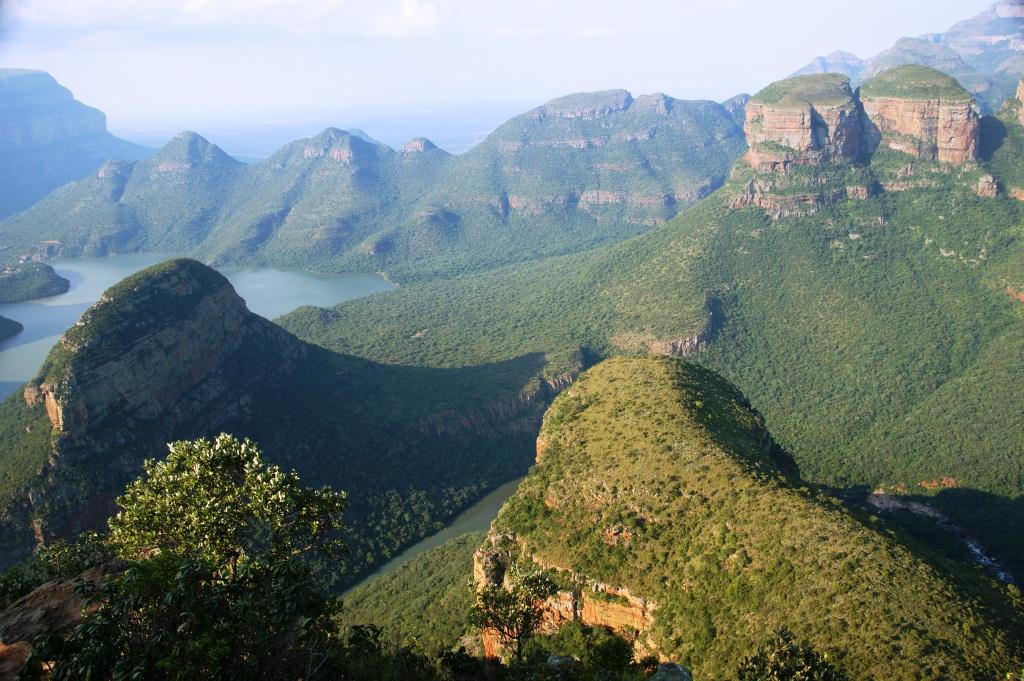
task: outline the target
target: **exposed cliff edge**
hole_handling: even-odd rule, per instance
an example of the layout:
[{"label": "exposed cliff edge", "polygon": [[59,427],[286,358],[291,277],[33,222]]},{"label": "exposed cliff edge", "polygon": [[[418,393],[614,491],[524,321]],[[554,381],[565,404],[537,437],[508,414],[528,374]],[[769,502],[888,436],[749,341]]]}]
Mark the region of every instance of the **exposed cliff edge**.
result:
[{"label": "exposed cliff edge", "polygon": [[[247,311],[242,300],[222,275],[193,260],[175,260],[144,270],[107,291],[59,341],[36,376],[23,390],[27,406],[44,405],[52,430],[52,450],[47,464],[40,470],[19,515],[32,514],[36,538],[72,536],[85,529],[100,527],[113,508],[112,500],[137,471],[141,458],[159,455],[168,441],[217,431],[245,414],[256,387],[290,370],[306,351],[304,345],[285,331]],[[5,523],[5,530],[12,531],[27,524],[22,516],[21,522]]]},{"label": "exposed cliff edge", "polygon": [[110,158],[139,159],[148,155],[151,150],[114,137],[107,131],[105,114],[76,100],[71,93],[46,72],[21,69],[0,69],[0,219],[21,210],[67,182],[84,177]]},{"label": "exposed cliff edge", "polygon": [[[981,120],[979,108],[969,93],[951,77],[934,69],[918,66],[900,66],[881,73],[854,92],[847,77],[839,74],[804,75],[773,83],[753,97],[747,105],[744,129],[750,150],[732,176],[742,183],[731,202],[733,210],[753,206],[766,211],[773,219],[805,216],[848,199],[864,200],[879,192],[934,187],[937,175],[950,175],[954,169],[975,169],[981,143]],[[977,195],[995,197],[996,178],[986,183],[980,175],[968,177]],[[886,167],[879,172],[876,161],[884,154]]]},{"label": "exposed cliff edge", "polygon": [[841,159],[858,160],[862,148],[860,135],[862,127],[858,106],[848,78],[837,74],[822,74],[791,79],[774,83],[752,97],[746,106],[744,128],[749,148],[746,158],[749,164],[759,172],[785,171],[790,165],[814,166]]},{"label": "exposed cliff edge", "polygon": [[[843,507],[835,499],[804,486],[791,462],[741,395],[714,373],[678,359],[610,359],[587,371],[556,399],[546,414],[538,443],[538,462],[504,506],[474,560],[474,580],[479,585],[502,585],[511,564],[547,569],[562,590],[546,604],[546,626],[551,628],[568,619],[609,627],[631,637],[637,649],[688,664],[701,678],[724,678],[767,632],[785,626],[823,650],[852,678],[941,678],[948,659],[956,659],[961,677],[986,676],[1020,662],[1019,619],[999,589],[981,577],[946,570],[942,562],[924,562],[888,532]],[[497,640],[484,636],[489,653],[497,653]]]},{"label": "exposed cliff edge", "polygon": [[893,150],[922,159],[957,165],[974,161],[977,157],[980,117],[979,108],[969,93],[953,77],[926,67],[907,65],[885,71],[864,84],[859,91],[866,119],[864,124],[869,132],[867,140],[870,149],[881,143]]}]

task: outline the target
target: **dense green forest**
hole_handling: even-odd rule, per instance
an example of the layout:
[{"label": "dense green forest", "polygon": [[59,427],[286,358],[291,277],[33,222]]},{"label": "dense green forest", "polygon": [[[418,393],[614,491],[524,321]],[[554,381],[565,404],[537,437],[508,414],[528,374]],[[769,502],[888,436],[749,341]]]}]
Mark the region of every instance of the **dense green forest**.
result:
[{"label": "dense green forest", "polygon": [[51,266],[43,263],[33,262],[28,262],[10,267],[0,272],[0,303],[18,302],[51,296],[67,292],[71,283],[57,274]]},{"label": "dense green forest", "polygon": [[383,271],[400,283],[445,276],[582,250],[628,238],[670,218],[719,187],[744,147],[743,135],[729,111],[714,102],[677,100],[663,95],[633,96],[617,90],[566,96],[513,118],[468,152],[454,157],[421,138],[400,151],[335,129],[289,144],[264,162],[248,165],[236,161],[195,133],[181,133],[150,159],[136,163],[110,162],[91,177],[61,188],[28,210],[0,223],[0,233],[11,257],[39,250],[40,242],[56,240],[63,255],[133,252],[184,253],[215,263],[289,266],[315,271]]},{"label": "dense green forest", "polygon": [[[625,243],[591,252],[432,284],[415,285],[327,310],[303,308],[281,319],[284,326],[301,337],[331,349],[377,360],[440,367],[455,367],[533,355],[545,358],[544,375],[556,376],[574,361],[651,349],[653,342],[692,338],[707,328],[713,337],[696,359],[719,370],[746,393],[809,480],[844,487],[885,487],[926,494],[1018,571],[1024,570],[1019,534],[1009,531],[1019,523],[1024,486],[1018,453],[1021,396],[1014,357],[1021,357],[1020,302],[1010,293],[1020,291],[1022,204],[1008,197],[982,198],[973,192],[979,173],[1014,168],[1020,129],[1012,108],[995,122],[1009,131],[1001,140],[988,139],[987,160],[978,168],[952,169],[886,151],[866,171],[883,177],[897,166],[931,186],[841,202],[809,216],[773,221],[758,209],[731,210],[730,199],[740,188],[731,184],[663,227]],[[936,491],[935,480],[956,488]]]},{"label": "dense green forest", "polygon": [[553,402],[542,427],[543,456],[501,512],[492,529],[498,551],[508,551],[509,559],[548,566],[587,595],[590,583],[609,585],[655,602],[650,635],[659,653],[689,665],[701,678],[724,678],[767,632],[785,627],[828,653],[831,660],[851,678],[974,678],[995,676],[1020,665],[1024,628],[1018,595],[979,569],[964,569],[895,532],[880,518],[851,510],[797,478],[741,394],[710,371],[675,359],[612,359],[589,370]]}]

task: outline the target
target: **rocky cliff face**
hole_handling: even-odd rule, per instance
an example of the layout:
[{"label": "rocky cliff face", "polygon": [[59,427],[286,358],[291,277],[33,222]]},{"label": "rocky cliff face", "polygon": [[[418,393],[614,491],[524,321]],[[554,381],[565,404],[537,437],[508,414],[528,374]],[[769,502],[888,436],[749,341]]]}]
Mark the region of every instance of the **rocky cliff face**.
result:
[{"label": "rocky cliff face", "polygon": [[[974,100],[954,79],[934,69],[917,66],[902,66],[884,72],[853,92],[846,77],[836,74],[805,75],[774,83],[751,99],[746,108],[745,130],[749,147],[746,161],[753,173],[740,167],[733,176],[746,181],[730,203],[733,210],[751,206],[762,209],[775,219],[809,215],[848,199],[867,199],[881,188],[887,191],[933,186],[934,178],[923,177],[907,159],[910,176],[876,177],[870,162],[881,146],[933,164],[925,170],[946,173],[948,166],[962,166],[976,161],[980,132],[980,112]],[[994,181],[977,185],[974,191],[984,196],[993,195]]]},{"label": "rocky cliff face", "polygon": [[76,138],[106,131],[106,117],[102,112],[76,101],[69,90],[59,85],[55,79],[45,72],[3,68],[0,72],[0,149],[11,150],[34,145],[42,145]]},{"label": "rocky cliff face", "polygon": [[25,209],[57,187],[88,175],[109,158],[140,159],[148,155],[151,150],[119,139],[107,132],[105,115],[98,110],[76,101],[70,92],[45,72],[16,69],[0,69],[0,218]]},{"label": "rocky cliff face", "polygon": [[846,78],[835,73],[800,77],[774,84],[751,99],[746,106],[744,129],[750,149],[746,157],[750,165],[760,172],[784,171],[789,165],[814,166],[842,159],[857,160],[861,151],[861,124],[857,102]]},{"label": "rocky cliff face", "polygon": [[1024,79],[1022,79],[1018,85],[1016,96],[1021,105],[1018,113],[1018,117],[1022,125],[1024,125]]},{"label": "rocky cliff face", "polygon": [[953,78],[930,68],[906,64],[886,71],[861,86],[860,95],[866,119],[868,151],[875,149],[879,144],[920,159],[955,165],[975,161],[979,142],[980,110],[970,94]]},{"label": "rocky cliff face", "polygon": [[877,140],[891,149],[923,159],[958,165],[975,160],[977,151],[980,113],[973,101],[959,102],[920,99],[916,100],[885,97],[863,97],[864,111],[877,131]]},{"label": "rocky cliff face", "polygon": [[[161,455],[166,442],[203,433],[213,433],[246,414],[255,387],[285,373],[304,355],[305,346],[275,325],[248,312],[242,300],[223,276],[193,260],[178,260],[158,265],[130,278],[107,292],[61,339],[38,374],[24,389],[24,401],[31,406],[43,403],[52,428],[52,452],[23,501],[9,508],[1,529],[8,556],[25,551],[35,541],[53,537],[68,537],[102,524],[113,509],[112,500],[137,473],[141,459]],[[33,517],[33,536],[28,535],[29,517]]]}]

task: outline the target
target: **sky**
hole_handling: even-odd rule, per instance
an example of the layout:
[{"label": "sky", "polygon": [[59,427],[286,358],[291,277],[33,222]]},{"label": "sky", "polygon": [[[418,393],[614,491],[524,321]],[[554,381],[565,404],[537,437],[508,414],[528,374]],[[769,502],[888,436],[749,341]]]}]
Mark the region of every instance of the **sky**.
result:
[{"label": "sky", "polygon": [[510,115],[570,92],[626,87],[635,94],[663,92],[676,97],[722,100],[741,92],[753,92],[801,67],[815,56],[843,48],[865,58],[883,50],[900,37],[940,31],[987,8],[993,0],[859,0],[855,3],[821,0],[0,0],[0,66],[47,70],[82,101],[105,111],[113,131],[207,130],[286,125],[314,120],[362,121],[453,115],[452,111],[487,111],[491,117]]}]

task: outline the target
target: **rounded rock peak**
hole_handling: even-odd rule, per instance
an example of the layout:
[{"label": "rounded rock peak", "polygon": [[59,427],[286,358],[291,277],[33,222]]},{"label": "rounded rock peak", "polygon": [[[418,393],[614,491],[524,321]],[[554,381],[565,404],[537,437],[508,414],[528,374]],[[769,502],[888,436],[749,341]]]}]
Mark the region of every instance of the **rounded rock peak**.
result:
[{"label": "rounded rock peak", "polygon": [[403,152],[407,154],[414,153],[421,153],[433,150],[438,148],[432,141],[424,137],[417,137],[406,143],[403,147]]}]

